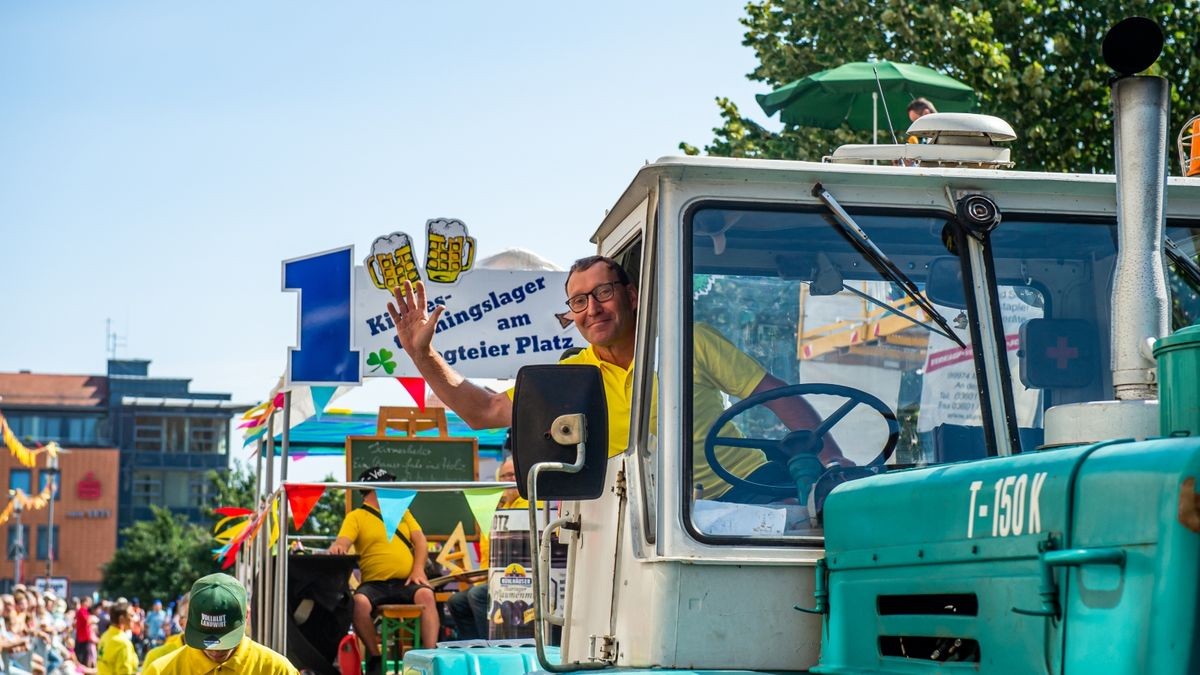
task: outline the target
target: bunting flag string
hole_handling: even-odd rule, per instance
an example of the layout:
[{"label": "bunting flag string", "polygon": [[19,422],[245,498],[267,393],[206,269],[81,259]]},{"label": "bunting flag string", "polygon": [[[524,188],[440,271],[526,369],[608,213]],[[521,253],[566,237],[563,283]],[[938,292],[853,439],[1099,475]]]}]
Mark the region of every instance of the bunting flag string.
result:
[{"label": "bunting flag string", "polygon": [[396,377],[397,381],[403,386],[413,399],[421,413],[425,411],[426,404],[425,387],[425,380],[420,377]]},{"label": "bunting flag string", "polygon": [[393,538],[396,530],[409,506],[417,494],[413,490],[391,489],[378,488],[376,493],[380,507],[380,511],[389,543]]},{"label": "bunting flag string", "polygon": [[21,464],[26,467],[32,468],[36,466],[36,456],[45,452],[51,457],[57,457],[61,449],[57,443],[52,442],[35,449],[30,449],[21,442],[11,428],[4,416],[0,413],[0,431],[2,431],[3,442],[15,459]]},{"label": "bunting flag string", "polygon": [[326,408],[336,394],[338,388],[331,386],[313,386],[309,388],[314,408],[314,414],[318,420],[322,418]]},{"label": "bunting flag string", "polygon": [[481,488],[464,490],[464,495],[473,514],[482,532],[490,531],[493,516],[498,507],[500,495],[505,488]]},{"label": "bunting flag string", "polygon": [[295,530],[300,530],[309,515],[324,493],[326,487],[322,484],[286,484],[285,488],[289,504],[289,510],[292,515]]},{"label": "bunting flag string", "polygon": [[43,509],[48,505],[53,494],[53,482],[48,482],[46,486],[41,492],[36,495],[26,495],[21,489],[15,489],[14,494],[6,505],[3,510],[0,510],[0,524],[7,522],[11,516],[14,508],[14,504],[20,503],[23,510],[27,511]]}]

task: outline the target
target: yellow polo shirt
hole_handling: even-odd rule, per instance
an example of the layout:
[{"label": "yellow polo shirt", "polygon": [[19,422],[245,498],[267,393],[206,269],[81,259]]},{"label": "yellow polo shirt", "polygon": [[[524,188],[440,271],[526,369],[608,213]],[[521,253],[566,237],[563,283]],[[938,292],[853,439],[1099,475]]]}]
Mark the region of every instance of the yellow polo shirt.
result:
[{"label": "yellow polo shirt", "polygon": [[206,675],[210,674],[231,675],[299,675],[297,670],[286,658],[270,649],[244,636],[233,654],[226,662],[218,664],[209,659],[202,650],[185,646],[148,665],[144,671],[144,675]]},{"label": "yellow polo shirt", "polygon": [[[713,472],[704,453],[704,442],[711,426],[726,409],[723,392],[744,399],[751,394],[767,373],[753,358],[744,353],[713,328],[705,324],[695,324],[693,350],[693,475],[692,486],[701,485],[703,499],[713,499],[727,492],[731,487]],[[745,477],[768,461],[761,450],[718,446],[714,450],[720,464],[735,476]],[[739,431],[731,421],[720,432],[721,436],[742,437]]]},{"label": "yellow polo shirt", "polygon": [[631,362],[629,368],[624,368],[601,359],[597,355],[593,346],[589,345],[583,351],[561,360],[559,364],[577,364],[592,365],[598,367],[601,373],[607,404],[609,458],[614,457],[624,452],[628,444],[635,363]]},{"label": "yellow polo shirt", "polygon": [[129,636],[115,626],[110,625],[101,637],[98,644],[96,665],[98,675],[133,675],[137,673],[139,664],[136,652]]},{"label": "yellow polo shirt", "polygon": [[182,633],[177,633],[170,636],[160,645],[147,652],[143,660],[143,667],[147,666],[154,661],[183,647],[182,637]]},{"label": "yellow polo shirt", "polygon": [[[399,536],[393,536],[389,542],[382,519],[358,507],[347,515],[337,536],[344,537],[352,542],[359,557],[359,564],[363,582],[397,579],[407,579],[411,573],[414,561],[412,552]],[[410,511],[406,511],[397,529],[411,541],[413,533],[422,530]]]}]

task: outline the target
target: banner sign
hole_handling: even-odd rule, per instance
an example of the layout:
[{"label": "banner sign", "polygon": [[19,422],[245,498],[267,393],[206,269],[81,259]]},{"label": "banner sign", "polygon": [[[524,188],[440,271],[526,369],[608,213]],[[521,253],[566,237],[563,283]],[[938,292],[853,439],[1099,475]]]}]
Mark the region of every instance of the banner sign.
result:
[{"label": "banner sign", "polygon": [[[453,368],[466,377],[509,379],[524,365],[556,362],[565,349],[584,345],[572,321],[564,327],[556,315],[565,312],[565,272],[540,271],[477,270],[461,276],[453,288],[446,288],[442,284],[426,282],[428,312],[439,304],[447,307],[439,317],[433,346]],[[356,268],[356,308],[355,343],[363,356],[364,377],[419,376],[411,360],[402,353],[391,318],[386,307],[393,294],[374,287],[369,268]]]},{"label": "banner sign", "polygon": [[428,313],[443,304],[433,344],[449,364],[465,377],[511,379],[522,366],[556,362],[566,349],[585,346],[565,305],[565,272],[538,270],[499,270],[475,269],[476,243],[461,220],[440,218],[427,221],[423,265],[418,244],[409,234],[399,231],[375,238],[361,267],[344,268],[344,255],[354,256],[351,248],[284,261],[284,290],[299,292],[299,346],[289,351],[287,382],[314,385],[356,383],[363,377],[411,377],[420,375],[400,345],[386,305],[404,282],[425,284]]}]

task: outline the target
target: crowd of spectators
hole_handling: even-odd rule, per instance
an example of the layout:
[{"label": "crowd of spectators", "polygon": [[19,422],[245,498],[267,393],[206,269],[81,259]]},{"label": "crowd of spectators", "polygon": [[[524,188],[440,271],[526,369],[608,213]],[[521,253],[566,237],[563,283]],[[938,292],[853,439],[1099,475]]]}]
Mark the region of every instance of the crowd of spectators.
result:
[{"label": "crowd of spectators", "polygon": [[53,594],[17,584],[10,593],[0,595],[0,673],[19,675],[73,675],[97,672],[97,647],[110,622],[114,608],[120,608],[128,619],[128,632],[140,662],[146,653],[181,631],[180,620],[173,603],[166,608],[156,599],[147,612],[136,598],[131,601],[121,598],[94,603],[92,597],[62,599]]}]

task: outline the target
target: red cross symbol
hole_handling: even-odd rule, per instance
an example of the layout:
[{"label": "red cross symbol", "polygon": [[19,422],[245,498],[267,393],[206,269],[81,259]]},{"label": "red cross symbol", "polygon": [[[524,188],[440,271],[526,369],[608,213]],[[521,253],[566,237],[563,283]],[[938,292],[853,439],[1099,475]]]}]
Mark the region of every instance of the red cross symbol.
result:
[{"label": "red cross symbol", "polygon": [[1058,337],[1056,346],[1046,349],[1046,356],[1051,359],[1056,361],[1056,365],[1057,369],[1067,369],[1069,361],[1079,356],[1079,350],[1075,347],[1068,347],[1066,337]]}]

